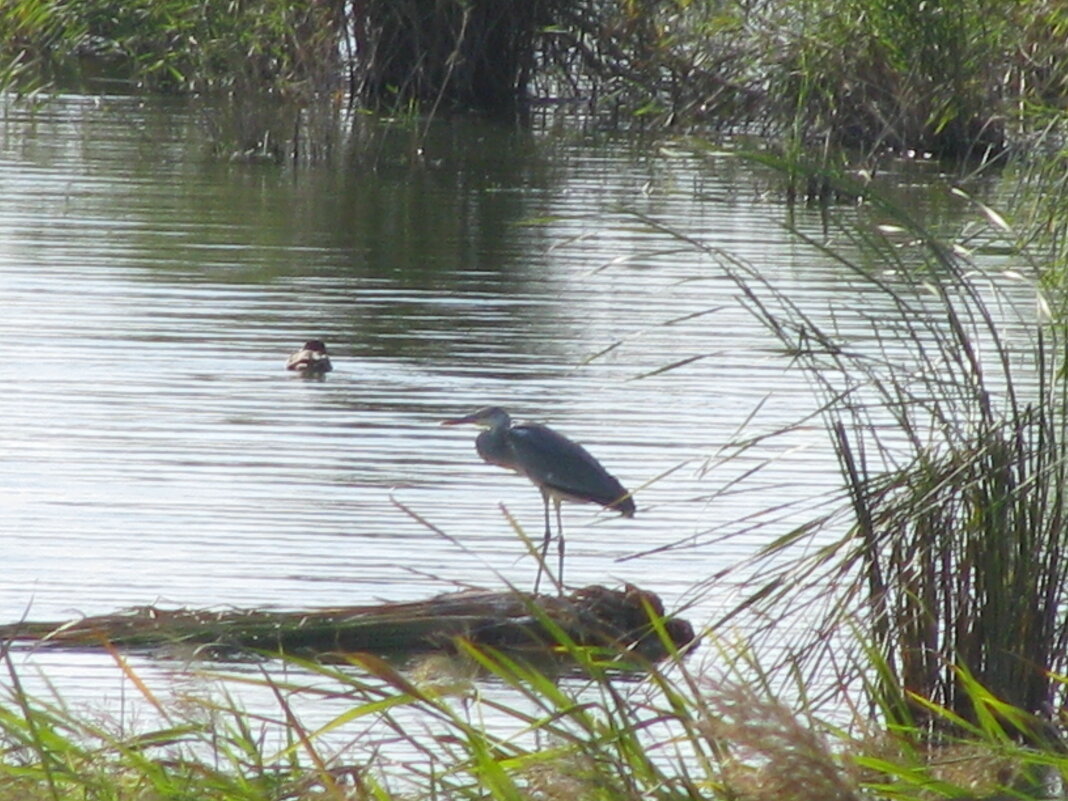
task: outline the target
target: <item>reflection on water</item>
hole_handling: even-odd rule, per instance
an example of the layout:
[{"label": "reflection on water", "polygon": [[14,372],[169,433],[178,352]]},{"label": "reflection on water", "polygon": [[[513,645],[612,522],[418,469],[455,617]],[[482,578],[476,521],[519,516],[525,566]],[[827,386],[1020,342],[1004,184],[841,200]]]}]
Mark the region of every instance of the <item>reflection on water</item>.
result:
[{"label": "reflection on water", "polygon": [[[0,361],[0,516],[5,534],[0,619],[60,619],[141,604],[306,607],[420,598],[459,586],[529,585],[535,572],[501,507],[539,537],[541,496],[524,480],[480,463],[469,432],[439,428],[439,420],[493,403],[584,442],[637,495],[638,515],[629,521],[587,506],[566,509],[571,584],[637,582],[674,603],[696,603],[687,615],[700,627],[724,601],[712,591],[687,599],[688,589],[752,552],[824,501],[839,483],[833,455],[818,423],[769,440],[727,462],[716,457],[740,433],[773,432],[813,409],[811,393],[738,300],[736,288],[689,248],[644,230],[630,210],[655,216],[774,273],[800,302],[847,316],[863,299],[838,268],[782,230],[786,210],[762,193],[769,179],[732,160],[653,157],[649,145],[533,134],[468,122],[440,125],[415,161],[405,132],[382,136],[375,159],[296,169],[218,163],[207,156],[194,111],[130,98],[67,97],[36,110],[8,108],[0,128],[0,333],[7,357]],[[312,336],[329,343],[335,370],[320,381],[301,380],[284,369],[287,355]],[[819,215],[800,210],[792,223],[818,235]],[[688,538],[700,547],[655,551]]]}]

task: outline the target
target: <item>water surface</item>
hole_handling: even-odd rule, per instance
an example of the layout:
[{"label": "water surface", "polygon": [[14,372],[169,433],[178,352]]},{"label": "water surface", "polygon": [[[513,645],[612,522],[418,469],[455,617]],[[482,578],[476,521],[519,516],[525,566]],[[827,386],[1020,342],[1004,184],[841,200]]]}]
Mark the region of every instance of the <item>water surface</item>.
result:
[{"label": "water surface", "polygon": [[[440,428],[439,421],[494,403],[580,440],[638,496],[633,521],[580,506],[565,507],[568,584],[635,582],[659,594],[701,628],[731,601],[731,585],[707,581],[820,508],[841,484],[833,453],[819,421],[768,439],[726,462],[723,449],[736,439],[789,427],[816,407],[810,389],[716,265],[677,239],[652,233],[634,213],[651,216],[757,266],[800,303],[861,332],[886,303],[784,229],[787,221],[818,238],[824,234],[818,210],[786,210],[771,176],[728,157],[699,157],[584,132],[531,133],[472,121],[437,125],[417,155],[408,131],[378,132],[373,149],[329,164],[294,167],[232,163],[211,154],[197,107],[135,98],[68,96],[34,110],[8,105],[0,127],[0,384],[0,524],[4,533],[0,620],[59,620],[144,604],[300,608],[417,599],[464,586],[530,586],[535,571],[504,510],[536,538],[541,532],[541,497],[525,480],[479,462],[472,430]],[[328,342],[336,369],[322,381],[297,379],[283,368],[288,353],[312,336]],[[106,670],[84,655],[52,657],[90,695]],[[915,191],[932,221],[956,219],[957,209],[923,187]]]}]

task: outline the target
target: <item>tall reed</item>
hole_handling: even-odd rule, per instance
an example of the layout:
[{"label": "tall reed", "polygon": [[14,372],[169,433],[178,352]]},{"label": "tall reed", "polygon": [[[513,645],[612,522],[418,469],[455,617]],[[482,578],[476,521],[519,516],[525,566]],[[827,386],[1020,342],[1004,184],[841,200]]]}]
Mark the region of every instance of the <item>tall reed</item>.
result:
[{"label": "tall reed", "polygon": [[[931,714],[931,703],[973,723],[979,714],[960,678],[964,673],[1008,705],[1034,715],[1031,735],[1039,738],[1066,698],[1058,676],[1068,669],[1068,529],[1065,518],[1068,477],[1068,419],[1062,330],[1045,316],[1049,308],[1038,264],[1021,245],[1023,239],[996,212],[973,200],[974,226],[968,240],[946,237],[876,191],[840,176],[824,174],[841,191],[865,198],[867,212],[857,221],[831,210],[827,239],[794,232],[868,296],[879,298],[884,311],[872,315],[866,332],[838,329],[835,315],[803,306],[756,267],[677,232],[668,232],[707,252],[736,284],[743,303],[781,344],[785,358],[812,380],[828,436],[839,460],[852,523],[839,538],[824,542],[786,569],[769,567],[755,596],[772,616],[805,603],[824,616],[811,626],[810,658],[834,661],[843,628],[858,627],[871,642],[882,668],[872,687],[876,699],[899,723],[943,725],[947,717]],[[976,248],[1005,250],[1016,255],[1009,266],[985,267],[974,256]],[[777,556],[813,534],[808,526],[770,545],[763,556]],[[806,167],[758,157],[786,174]]]},{"label": "tall reed", "polygon": [[787,152],[822,152],[835,164],[838,148],[856,148],[872,162],[888,150],[929,152],[948,157],[989,159],[1003,155],[1009,145],[1030,143],[1029,132],[1049,119],[1068,85],[1068,20],[1057,0],[926,2],[919,0],[794,0],[790,2],[621,0],[508,0],[402,0],[205,3],[194,0],[80,0],[11,0],[0,5],[0,89],[76,75],[82,65],[102,62],[135,85],[150,91],[267,93],[304,102],[346,94],[352,103],[397,115],[476,110],[525,116],[531,107],[576,108],[617,125],[698,127],[706,133],[725,130],[768,135]]},{"label": "tall reed", "polygon": [[[340,801],[437,798],[524,801],[528,799],[706,801],[849,801],[880,798],[983,797],[999,792],[1036,794],[1042,770],[1068,770],[1062,749],[1023,747],[1014,742],[1019,731],[1029,731],[1029,715],[1002,702],[964,673],[961,684],[978,713],[973,724],[932,703],[930,715],[951,724],[963,737],[931,749],[916,745],[920,734],[899,725],[891,734],[858,720],[849,726],[831,725],[812,705],[784,702],[767,689],[771,679],[749,653],[713,639],[707,646],[716,656],[693,667],[679,657],[629,674],[604,650],[581,649],[561,639],[571,667],[564,675],[509,654],[458,644],[461,654],[450,660],[439,657],[403,668],[368,654],[350,654],[333,666],[288,658],[283,670],[202,673],[198,693],[175,698],[162,694],[116,653],[118,669],[155,718],[140,713],[136,731],[125,730],[124,721],[27,694],[11,657],[0,706],[0,797],[52,801]],[[276,700],[275,710],[261,703],[255,712],[244,711],[238,698],[243,687]],[[798,684],[791,695],[804,699],[806,689]]]},{"label": "tall reed", "polygon": [[1001,102],[1015,90],[1006,80],[1013,70],[1016,43],[1020,40],[1016,5],[987,0],[966,0],[951,5],[900,0],[836,0],[798,4],[793,24],[787,26],[787,46],[781,50],[781,62],[771,75],[773,105],[792,112],[810,146],[824,141],[876,151],[883,149],[930,151],[942,156],[982,156],[998,152],[1005,146],[1009,109]]}]

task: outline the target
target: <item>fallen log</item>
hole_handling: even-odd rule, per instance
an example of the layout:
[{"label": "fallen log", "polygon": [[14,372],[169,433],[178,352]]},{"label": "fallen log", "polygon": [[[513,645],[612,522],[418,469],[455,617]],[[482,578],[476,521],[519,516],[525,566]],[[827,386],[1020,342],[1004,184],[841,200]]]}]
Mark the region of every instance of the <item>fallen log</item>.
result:
[{"label": "fallen log", "polygon": [[656,595],[628,584],[622,591],[594,585],[563,596],[533,596],[525,593],[470,590],[436,596],[425,601],[297,611],[160,609],[154,606],[138,607],[110,615],[87,617],[63,623],[22,622],[0,626],[0,641],[33,641],[42,646],[76,648],[113,647],[132,650],[193,649],[198,656],[217,659],[238,658],[254,653],[291,654],[321,658],[348,652],[367,652],[390,655],[452,649],[458,639],[506,650],[531,650],[549,653],[559,649],[562,640],[656,660],[694,643],[694,628],[684,619],[664,616],[662,603]]}]

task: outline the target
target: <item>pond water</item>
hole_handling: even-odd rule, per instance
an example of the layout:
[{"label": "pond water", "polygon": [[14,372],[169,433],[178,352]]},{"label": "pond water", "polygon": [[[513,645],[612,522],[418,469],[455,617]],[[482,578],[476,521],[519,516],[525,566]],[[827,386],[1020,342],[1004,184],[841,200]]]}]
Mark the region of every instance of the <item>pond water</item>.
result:
[{"label": "pond water", "polygon": [[[650,230],[635,214],[648,215],[759,267],[801,305],[861,326],[886,300],[860,290],[834,262],[784,229],[787,222],[819,239],[823,223],[819,210],[787,210],[773,176],[733,157],[703,155],[583,130],[520,131],[484,122],[440,122],[416,151],[404,127],[376,129],[372,146],[326,164],[294,167],[232,162],[211,154],[200,111],[183,103],[123,97],[64,96],[37,108],[8,105],[0,125],[0,378],[0,519],[4,539],[0,621],[65,619],[141,605],[303,608],[420,599],[461,587],[531,586],[536,570],[502,508],[537,538],[542,524],[540,494],[522,478],[482,463],[473,450],[475,429],[440,428],[439,421],[494,403],[583,442],[636,495],[638,514],[630,521],[588,506],[565,506],[568,585],[636,583],[657,593],[701,628],[731,601],[731,587],[707,581],[807,517],[842,484],[833,453],[819,419],[723,460],[731,442],[791,426],[816,408],[814,394],[762,325],[740,304],[738,288],[691,246]],[[25,658],[75,698],[108,698],[117,676],[107,657],[40,654]],[[312,336],[327,341],[336,368],[323,380],[301,380],[283,369],[287,355]],[[961,210],[932,172],[908,191],[931,221],[955,225]]]}]

